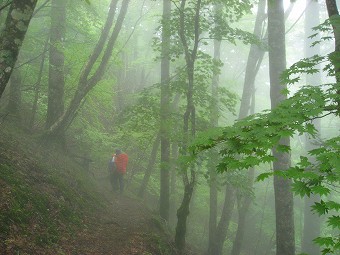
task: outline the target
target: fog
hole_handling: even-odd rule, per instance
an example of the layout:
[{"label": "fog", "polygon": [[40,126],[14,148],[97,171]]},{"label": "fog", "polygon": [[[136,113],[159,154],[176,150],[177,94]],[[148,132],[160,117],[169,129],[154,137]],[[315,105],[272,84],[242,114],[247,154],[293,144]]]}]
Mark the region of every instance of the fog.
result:
[{"label": "fog", "polygon": [[[38,0],[26,31],[19,37],[9,25],[7,15],[12,12],[11,1],[0,1],[0,27],[2,31],[0,45],[0,84],[2,93],[0,99],[0,123],[11,123],[31,136],[38,136],[88,160],[87,169],[99,180],[105,193],[111,188],[106,172],[107,162],[117,147],[129,155],[129,162],[125,176],[126,196],[138,198],[165,222],[178,254],[184,254],[186,247],[193,247],[200,254],[252,255],[335,254],[339,251],[339,156],[339,70],[336,57],[339,49],[335,49],[337,23],[314,28],[329,19],[326,3],[322,1],[275,1],[268,5],[264,1],[217,1],[195,0],[186,1],[116,0],[78,1],[56,0],[44,1]],[[323,237],[329,237],[331,244],[327,244]],[[319,245],[312,241],[320,236]],[[15,22],[28,22],[19,18]]]}]

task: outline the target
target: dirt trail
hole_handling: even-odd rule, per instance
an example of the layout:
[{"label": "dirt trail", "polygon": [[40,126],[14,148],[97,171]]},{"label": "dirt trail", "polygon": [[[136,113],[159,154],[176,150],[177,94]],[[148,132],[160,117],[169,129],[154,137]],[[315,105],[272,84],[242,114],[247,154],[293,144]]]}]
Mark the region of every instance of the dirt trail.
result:
[{"label": "dirt trail", "polygon": [[161,229],[161,225],[144,204],[135,199],[131,198],[124,194],[122,195],[114,194],[103,191],[110,205],[106,213],[102,212],[91,219],[88,219],[88,227],[76,237],[74,243],[71,244],[73,251],[77,251],[76,254],[83,255],[156,255],[161,254],[159,247],[162,237],[162,243],[167,246],[171,245],[165,241],[166,237]]}]

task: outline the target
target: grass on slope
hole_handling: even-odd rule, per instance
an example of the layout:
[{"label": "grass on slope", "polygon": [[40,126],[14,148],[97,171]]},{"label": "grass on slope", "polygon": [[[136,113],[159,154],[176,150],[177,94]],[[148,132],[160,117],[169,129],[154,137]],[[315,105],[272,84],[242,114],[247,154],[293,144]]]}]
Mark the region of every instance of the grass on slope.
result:
[{"label": "grass on slope", "polygon": [[61,247],[67,240],[71,239],[79,226],[84,224],[84,218],[100,207],[105,207],[102,203],[94,189],[95,185],[81,166],[68,157],[66,153],[56,147],[43,145],[40,138],[30,136],[21,130],[13,126],[6,126],[2,123],[0,135],[0,254],[63,254]]}]

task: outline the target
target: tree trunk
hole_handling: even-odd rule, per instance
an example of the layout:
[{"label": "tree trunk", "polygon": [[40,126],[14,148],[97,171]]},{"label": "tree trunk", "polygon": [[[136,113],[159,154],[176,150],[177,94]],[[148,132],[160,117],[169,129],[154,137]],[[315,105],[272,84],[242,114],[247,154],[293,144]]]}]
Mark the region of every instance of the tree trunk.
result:
[{"label": "tree trunk", "polygon": [[[188,156],[187,146],[189,145],[190,140],[195,137],[196,129],[195,124],[196,126],[195,107],[193,98],[194,86],[194,68],[197,55],[200,31],[200,18],[201,0],[197,1],[195,9],[194,40],[193,48],[189,50],[189,46],[185,32],[185,26],[184,13],[186,1],[182,0],[180,7],[179,36],[184,49],[188,82],[186,92],[186,109],[183,118],[183,130],[182,153],[183,156]],[[183,199],[180,207],[177,212],[178,221],[176,226],[175,241],[175,245],[181,254],[185,247],[185,241],[187,218],[189,214],[189,206],[196,181],[196,173],[193,165],[187,166],[182,164],[183,177],[183,181],[185,189]],[[188,166],[190,169],[190,180],[188,174]]]},{"label": "tree trunk", "polygon": [[[245,74],[245,78],[243,88],[242,97],[239,114],[239,120],[249,115],[252,95],[256,94],[255,93],[255,79],[264,56],[265,51],[258,46],[254,44],[250,45],[250,50],[248,56]],[[260,0],[258,4],[258,9],[253,33],[261,39],[264,39],[267,33],[263,31],[263,27],[266,20],[265,6],[267,1],[265,0]]]},{"label": "tree trunk", "polygon": [[[186,0],[181,1],[180,9],[179,28],[178,33],[183,46],[188,80],[186,92],[186,107],[183,119],[183,130],[182,153],[183,156],[187,156],[189,142],[195,137],[196,129],[196,121],[194,100],[193,96],[194,92],[194,68],[197,55],[200,31],[199,32],[200,21],[201,0],[197,1],[195,9],[194,40],[193,48],[189,50],[189,46],[185,32],[185,26],[184,11],[186,7]],[[196,181],[196,176],[195,169],[193,165],[188,166],[182,165],[184,189],[183,199],[180,207],[177,212],[177,221],[175,237],[175,245],[181,254],[185,247],[185,240],[187,219],[189,214],[189,208],[190,202]],[[190,168],[190,180],[188,174],[188,168]]]},{"label": "tree trunk", "polygon": [[[333,64],[336,68],[336,72],[335,77],[338,84],[340,83],[340,69],[339,65],[340,59],[339,55],[340,49],[340,34],[339,23],[338,19],[332,21],[333,30],[335,41],[335,50],[333,55],[333,59],[331,60]],[[336,0],[326,0],[327,11],[328,13],[329,18],[335,18],[335,17],[339,18],[339,11],[337,5]],[[337,109],[336,109],[338,117],[340,114],[340,89],[338,89],[337,92],[338,97],[336,99],[337,105]]]},{"label": "tree trunk", "polygon": [[157,136],[154,141],[153,144],[151,155],[143,178],[142,183],[139,189],[138,195],[141,199],[144,196],[146,188],[148,184],[154,165],[156,161],[158,149],[160,144],[160,134],[157,134]]},{"label": "tree trunk", "polygon": [[[320,202],[320,197],[312,194],[310,197],[305,196],[304,201],[304,221],[301,245],[301,252],[311,255],[320,255],[320,246],[314,243],[313,240],[320,235],[321,220],[319,216],[311,211],[312,210],[311,206],[316,202]],[[319,34],[316,38],[311,39],[307,37],[314,33],[312,28],[320,24],[319,13],[320,9],[318,1],[314,0],[306,0],[305,23],[305,57],[312,57],[313,55],[320,54],[320,45],[318,44],[313,47],[311,47],[313,40],[320,40]],[[306,83],[309,85],[314,85],[318,86],[321,82],[321,76],[319,72],[313,75],[307,74],[306,79]],[[314,144],[316,141],[311,140],[306,135],[306,149],[307,151],[311,150],[315,148]],[[320,132],[320,119],[317,119],[313,121],[316,129]]]},{"label": "tree trunk", "polygon": [[0,40],[0,99],[2,95],[8,82],[16,62],[19,52],[27,31],[37,0],[13,0],[10,6],[6,20],[4,29],[1,31]]},{"label": "tree trunk", "polygon": [[46,132],[47,137],[52,137],[59,136],[65,133],[66,130],[72,122],[81,103],[90,90],[93,88],[102,77],[105,71],[116,41],[122,26],[130,0],[123,0],[121,8],[113,30],[104,50],[101,61],[97,69],[93,70],[96,62],[103,50],[105,43],[110,31],[115,13],[118,0],[112,0],[110,6],[108,17],[96,46],[93,52],[82,71],[78,83],[78,88],[66,111]]},{"label": "tree trunk", "polygon": [[[263,59],[265,52],[260,48],[256,45],[251,45],[249,53],[246,67],[244,84],[243,88],[242,99],[238,118],[240,119],[244,118],[250,114],[254,113],[255,109],[255,79],[257,75],[258,71]],[[238,224],[235,239],[233,243],[231,254],[234,255],[239,255],[241,251],[242,244],[245,230],[245,224],[246,216],[252,200],[250,196],[243,197],[240,193],[237,197],[238,203]],[[254,35],[255,35],[262,39],[267,33],[263,31],[264,24],[266,16],[265,11],[266,4],[266,0],[261,0],[258,4],[258,9],[254,29]],[[250,168],[248,176],[249,176],[248,181],[249,188],[252,188],[253,184],[254,176],[254,168]]]},{"label": "tree trunk", "polygon": [[17,69],[12,72],[11,78],[10,76],[9,95],[9,99],[7,107],[7,112],[17,118],[20,123],[21,117],[20,113],[21,101],[21,91],[22,79],[21,74],[19,69]]},{"label": "tree trunk", "polygon": [[41,60],[39,69],[38,78],[34,88],[35,95],[34,93],[34,99],[31,112],[31,118],[29,123],[29,127],[32,129],[34,125],[36,112],[37,112],[39,96],[40,92],[41,85],[41,81],[43,74],[44,65],[45,63],[46,53],[48,46],[48,39],[47,37],[42,55],[41,56]]},{"label": "tree trunk", "polygon": [[[218,161],[218,154],[216,150],[212,150],[210,154],[209,164],[208,169],[210,178],[209,179],[209,231],[208,250],[207,254],[211,254],[211,250],[213,246],[215,246],[216,235],[217,225],[217,202],[218,198],[217,181],[216,162]],[[212,90],[211,115],[210,122],[212,127],[217,127],[218,125],[219,112],[218,105],[218,98],[219,76],[218,72],[213,74],[211,90]],[[216,61],[220,61],[220,55],[221,41],[217,40],[214,40],[214,58]],[[218,7],[214,7],[216,8],[216,13],[218,16]]]},{"label": "tree trunk", "polygon": [[[273,110],[282,100],[286,99],[286,96],[281,92],[286,86],[281,83],[280,76],[286,67],[285,38],[285,28],[284,15],[283,0],[277,1],[268,1],[268,34],[269,56],[270,91],[271,105]],[[293,204],[293,195],[290,189],[291,181],[274,174],[275,212],[276,214],[276,255],[295,255],[295,236],[294,227]],[[273,164],[273,170],[275,171],[288,169],[290,166],[290,155],[273,148],[272,151],[273,155],[276,159]],[[281,138],[280,144],[289,146],[290,143],[289,138]]]},{"label": "tree trunk", "polygon": [[[238,224],[235,238],[233,244],[232,248],[231,255],[239,255],[241,252],[242,245],[246,226],[245,227],[247,213],[252,202],[252,196],[248,194],[249,195],[243,195],[239,194],[237,199],[238,203],[237,202],[238,208]],[[250,168],[248,174],[248,181],[247,185],[249,188],[253,188],[254,177],[255,173],[255,168]]]},{"label": "tree trunk", "polygon": [[167,221],[169,220],[170,192],[170,146],[169,131],[170,101],[170,89],[169,84],[170,62],[169,55],[170,41],[170,37],[168,25],[170,19],[171,11],[171,0],[163,0],[163,16],[162,20],[163,24],[162,35],[162,49],[161,72],[161,95],[160,118],[161,155],[160,192],[160,208],[159,206],[160,217]]},{"label": "tree trunk", "polygon": [[169,219],[169,223],[174,226],[176,219],[176,203],[177,193],[176,189],[177,177],[177,171],[178,167],[177,163],[178,157],[178,151],[179,147],[177,141],[174,141],[171,146],[171,165],[170,184],[170,202]]},{"label": "tree trunk", "polygon": [[176,248],[179,250],[180,254],[182,253],[185,247],[186,232],[187,222],[187,218],[189,214],[189,208],[191,199],[193,192],[194,186],[194,182],[189,182],[191,183],[186,183],[182,201],[181,205],[177,211],[177,219],[178,219],[176,227],[175,244]]},{"label": "tree trunk", "polygon": [[223,253],[223,246],[226,239],[227,234],[234,207],[235,202],[236,198],[235,197],[235,193],[231,184],[227,183],[226,185],[226,189],[224,203],[222,212],[219,223],[218,224],[216,234],[216,239],[215,246],[213,246],[210,254],[218,255],[222,255]]},{"label": "tree trunk", "polygon": [[64,65],[64,44],[66,29],[66,8],[67,0],[52,0],[51,5],[51,21],[50,36],[49,59],[49,76],[48,83],[49,81],[48,92],[48,102],[46,122],[46,129],[50,128],[58,119],[63,114],[64,110],[64,88],[65,84]]}]

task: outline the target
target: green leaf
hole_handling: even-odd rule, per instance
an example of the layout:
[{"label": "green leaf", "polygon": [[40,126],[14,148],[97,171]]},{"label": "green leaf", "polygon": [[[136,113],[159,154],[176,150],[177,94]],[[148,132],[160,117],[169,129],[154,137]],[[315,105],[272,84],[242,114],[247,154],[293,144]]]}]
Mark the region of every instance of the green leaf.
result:
[{"label": "green leaf", "polygon": [[328,213],[329,209],[326,204],[322,199],[319,204],[319,202],[317,202],[312,206],[312,210],[317,212],[319,215],[323,215],[327,213]]},{"label": "green leaf", "polygon": [[300,195],[302,197],[307,196],[309,197],[311,193],[311,189],[309,188],[307,184],[301,181],[294,181],[296,182],[292,183],[292,191],[296,194]]},{"label": "green leaf", "polygon": [[319,185],[320,186],[311,187],[311,189],[312,193],[317,194],[319,194],[321,196],[325,195],[325,196],[330,194],[330,189],[326,187]]},{"label": "green leaf", "polygon": [[339,229],[340,227],[340,216],[333,215],[329,217],[327,221],[328,225],[329,226],[333,228],[334,229]]},{"label": "green leaf", "polygon": [[256,181],[260,182],[258,181],[263,181],[268,178],[272,176],[273,176],[273,172],[266,172],[268,173],[263,173],[258,176],[257,175]]},{"label": "green leaf", "polygon": [[319,237],[313,240],[315,243],[320,245],[321,246],[332,247],[334,245],[334,241],[332,237]]}]

